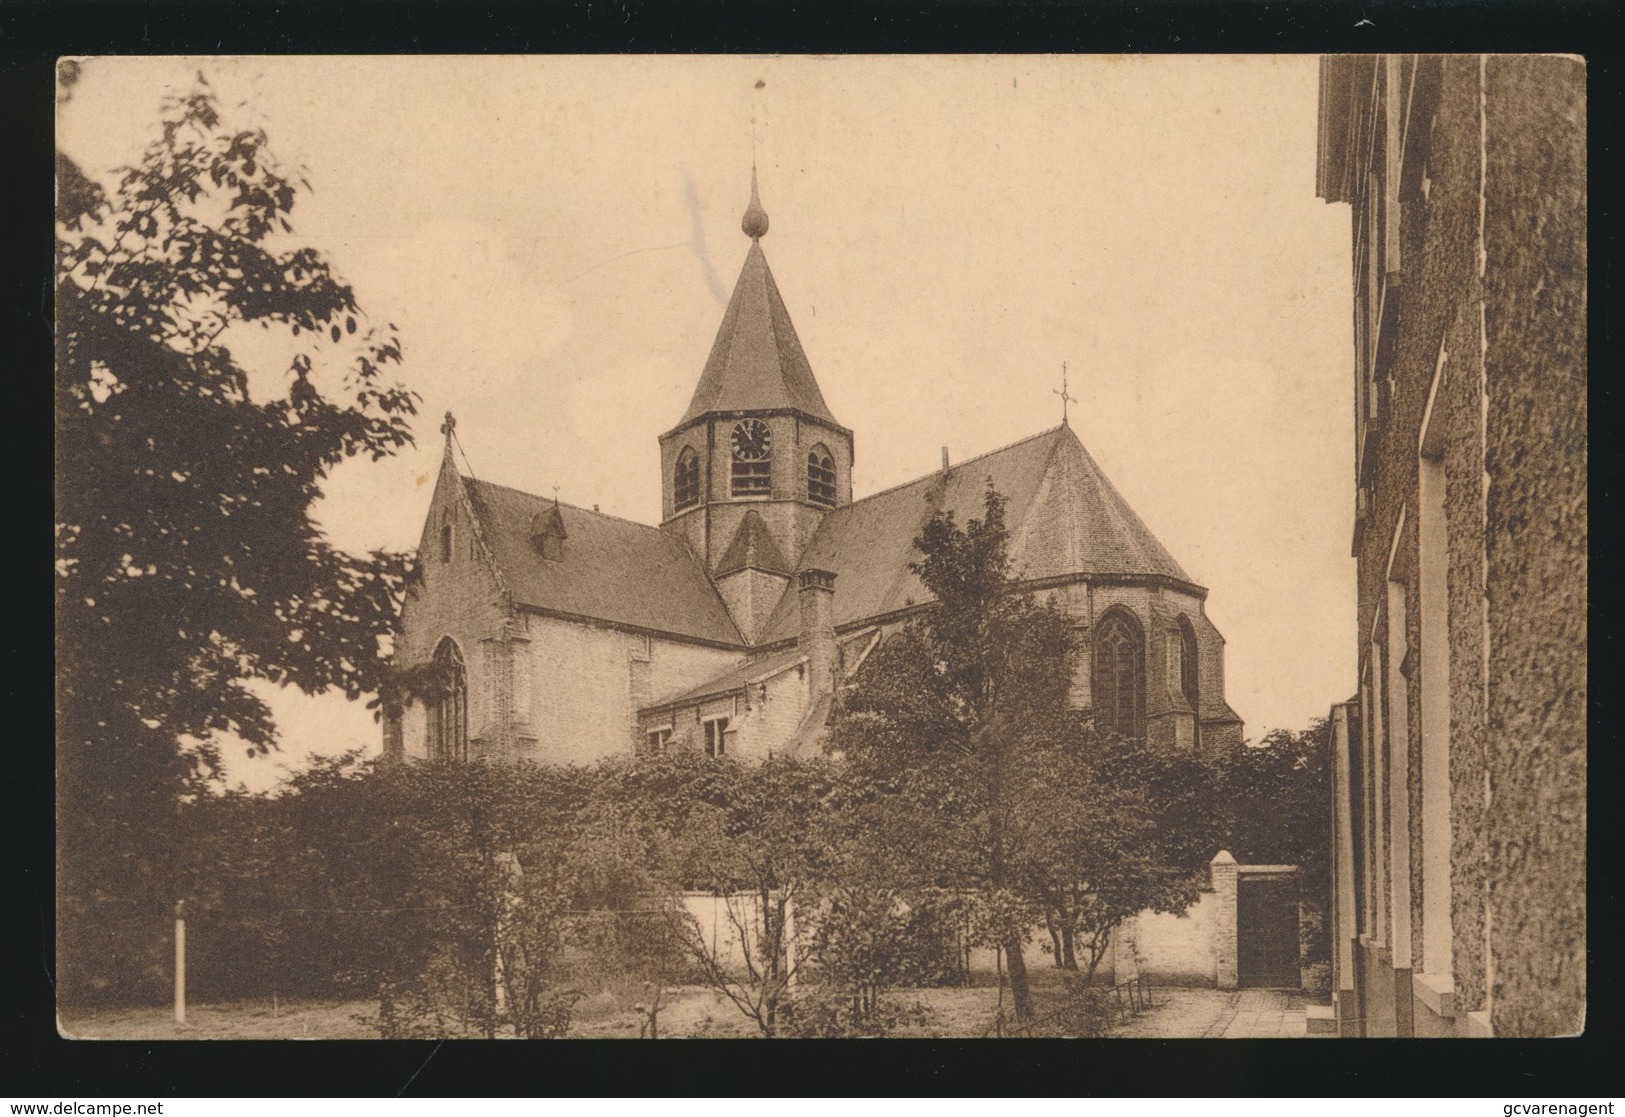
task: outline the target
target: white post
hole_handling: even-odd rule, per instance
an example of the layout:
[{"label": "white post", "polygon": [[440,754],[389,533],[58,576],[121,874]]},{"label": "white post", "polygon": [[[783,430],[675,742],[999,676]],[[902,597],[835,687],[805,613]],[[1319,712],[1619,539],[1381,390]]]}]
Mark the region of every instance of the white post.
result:
[{"label": "white post", "polygon": [[794,902],[793,896],[786,897],[783,926],[784,948],[787,968],[786,975],[786,988],[793,993],[799,985],[799,976],[796,969],[795,940]]},{"label": "white post", "polygon": [[177,1024],[186,1024],[185,979],[185,936],[184,901],[176,902],[175,938],[174,993],[174,1019]]}]

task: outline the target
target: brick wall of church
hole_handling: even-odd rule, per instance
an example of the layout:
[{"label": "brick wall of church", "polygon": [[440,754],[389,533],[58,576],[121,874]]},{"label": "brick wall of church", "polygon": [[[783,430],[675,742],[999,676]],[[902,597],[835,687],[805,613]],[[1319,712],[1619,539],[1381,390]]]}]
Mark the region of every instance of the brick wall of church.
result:
[{"label": "brick wall of church", "polygon": [[[457,643],[465,664],[469,683],[471,755],[496,743],[494,710],[488,696],[479,690],[484,659],[481,642],[500,636],[507,613],[499,584],[483,554],[472,553],[472,522],[466,508],[457,498],[459,481],[447,482],[443,472],[420,548],[422,582],[412,587],[403,603],[400,635],[395,652],[395,664],[405,668],[429,662],[442,639],[448,636]],[[424,759],[428,754],[426,710],[421,698],[409,701],[402,710],[402,745],[406,757]],[[452,511],[453,538],[449,561],[442,561],[439,532],[445,510]]]},{"label": "brick wall of church", "polygon": [[679,708],[645,714],[641,720],[641,733],[669,727],[672,731],[671,746],[699,750],[704,749],[704,721],[724,716],[730,721],[724,744],[728,755],[747,762],[759,762],[782,750],[786,742],[796,733],[809,709],[809,684],[805,672],[792,667],[746,689],[749,693],[733,693]]},{"label": "brick wall of church", "polygon": [[[1178,631],[1178,617],[1188,618],[1197,646],[1201,719],[1227,717],[1224,702],[1224,640],[1205,615],[1200,597],[1177,590],[1131,584],[1076,584],[1049,591],[1046,596],[1072,615],[1087,636],[1070,699],[1077,708],[1087,708],[1093,700],[1090,678],[1092,663],[1091,635],[1098,620],[1113,606],[1126,608],[1140,624],[1145,634],[1145,672],[1147,728],[1154,742],[1191,747],[1195,715],[1177,708],[1184,704],[1169,690],[1167,636]],[[1203,724],[1202,748],[1222,748],[1241,743],[1242,725]]]},{"label": "brick wall of church", "polygon": [[[728,417],[705,421],[661,442],[663,523],[684,537],[692,549],[712,571],[729,545],[746,511],[753,508],[762,516],[787,559],[794,565],[821,523],[825,510],[807,503],[807,452],[819,444],[829,451],[835,464],[837,505],[851,503],[851,436],[795,415],[772,415],[765,418],[772,435],[770,498],[735,500],[731,493],[731,434],[736,420]],[[677,456],[685,449],[693,449],[701,461],[701,505],[678,517],[672,487]]]}]

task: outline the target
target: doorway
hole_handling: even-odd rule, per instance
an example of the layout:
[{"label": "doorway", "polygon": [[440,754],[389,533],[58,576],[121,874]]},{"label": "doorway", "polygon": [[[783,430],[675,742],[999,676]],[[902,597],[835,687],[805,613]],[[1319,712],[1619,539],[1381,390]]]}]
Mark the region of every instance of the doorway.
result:
[{"label": "doorway", "polygon": [[1242,876],[1238,879],[1237,906],[1237,942],[1238,984],[1243,988],[1298,988],[1301,983],[1299,967],[1299,915],[1296,882],[1293,876]]}]

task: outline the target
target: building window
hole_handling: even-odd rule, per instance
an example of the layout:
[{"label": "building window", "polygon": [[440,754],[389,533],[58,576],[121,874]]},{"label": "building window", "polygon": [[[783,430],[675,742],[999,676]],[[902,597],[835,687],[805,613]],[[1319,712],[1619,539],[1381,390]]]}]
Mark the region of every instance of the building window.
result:
[{"label": "building window", "polygon": [[834,507],[836,503],[836,477],[833,459],[828,450],[821,444],[814,447],[808,454],[807,467],[807,484],[808,498],[810,502],[828,507]]},{"label": "building window", "polygon": [[1193,713],[1193,743],[1195,748],[1201,749],[1201,717],[1198,650],[1194,629],[1188,618],[1182,616],[1178,619],[1176,637],[1178,646],[1179,672],[1173,679],[1186,703]]},{"label": "building window", "polygon": [[1143,629],[1131,614],[1120,607],[1108,611],[1096,628],[1092,686],[1095,724],[1101,731],[1127,738],[1142,738],[1145,704],[1144,676],[1145,644]]},{"label": "building window", "polygon": [[704,742],[705,754],[709,757],[720,757],[725,754],[726,746],[725,736],[729,725],[729,719],[725,717],[708,720],[704,722]]},{"label": "building window", "polygon": [[745,419],[736,425],[731,436],[732,461],[731,466],[731,492],[733,496],[750,495],[768,495],[771,491],[771,431],[761,419]]},{"label": "building window", "polygon": [[440,530],[440,558],[443,563],[450,563],[453,553],[453,535],[452,512],[448,508],[444,514],[444,521]]},{"label": "building window", "polygon": [[448,637],[441,641],[434,658],[444,672],[440,694],[429,706],[429,759],[466,761],[468,757],[468,688],[464,661],[455,643]]},{"label": "building window", "polygon": [[674,508],[679,511],[698,505],[700,484],[699,457],[692,448],[685,447],[678,456],[674,471]]},{"label": "building window", "polygon": [[657,755],[664,751],[671,741],[673,730],[668,726],[649,731],[645,734],[644,755]]}]

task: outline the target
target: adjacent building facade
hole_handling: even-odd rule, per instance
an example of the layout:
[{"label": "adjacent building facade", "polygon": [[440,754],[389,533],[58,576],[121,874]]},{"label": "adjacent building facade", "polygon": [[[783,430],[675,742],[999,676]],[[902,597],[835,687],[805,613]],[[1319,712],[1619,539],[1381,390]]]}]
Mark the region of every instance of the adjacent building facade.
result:
[{"label": "adjacent building facade", "polygon": [[1322,60],[1317,194],[1351,206],[1353,237],[1356,514],[1351,548],[1358,563],[1358,692],[1334,710],[1334,988],[1341,1035],[1544,1036],[1579,1033],[1585,1021],[1587,474],[1585,71],[1579,59],[1525,56],[1343,56]]},{"label": "adjacent building facade", "polygon": [[661,435],[663,522],[643,525],[461,475],[453,458],[453,420],[447,415],[446,449],[404,607],[396,665],[424,682],[385,712],[385,753],[392,757],[588,762],[641,749],[689,748],[750,759],[815,750],[839,690],[888,632],[930,606],[930,596],[911,569],[914,539],[935,512],[978,517],[990,482],[1005,498],[1013,568],[1026,586],[1057,599],[1087,632],[1088,660],[1073,681],[1073,701],[1106,729],[1197,749],[1239,743],[1243,724],[1224,698],[1223,639],[1204,613],[1206,589],[1194,583],[1111,485],[1066,423],[994,452],[941,468],[910,483],[854,501],[854,436],[827,407],[760,244],[769,226],[754,183],[742,227],[751,245],[691,403],[675,427]]}]

